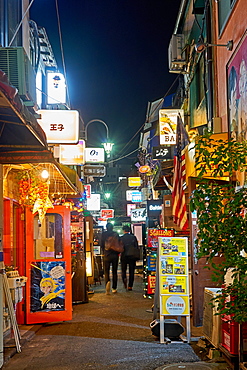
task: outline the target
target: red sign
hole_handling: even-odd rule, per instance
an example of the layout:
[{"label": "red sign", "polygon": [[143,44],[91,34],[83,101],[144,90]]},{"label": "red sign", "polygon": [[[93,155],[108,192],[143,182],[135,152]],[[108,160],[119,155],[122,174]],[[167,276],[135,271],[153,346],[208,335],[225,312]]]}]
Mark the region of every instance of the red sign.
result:
[{"label": "red sign", "polygon": [[147,278],[148,285],[147,286],[147,294],[154,294],[155,292],[156,278],[157,277],[153,275],[149,275]]},{"label": "red sign", "polygon": [[158,247],[158,237],[170,237],[174,236],[174,230],[172,229],[148,229],[148,240],[147,238],[149,248],[153,248],[157,249]]},{"label": "red sign", "polygon": [[114,210],[112,209],[101,209],[101,218],[105,218],[103,219],[110,218],[114,218]]},{"label": "red sign", "polygon": [[86,199],[91,198],[91,185],[84,185],[84,189],[86,193],[86,198],[88,198]]}]

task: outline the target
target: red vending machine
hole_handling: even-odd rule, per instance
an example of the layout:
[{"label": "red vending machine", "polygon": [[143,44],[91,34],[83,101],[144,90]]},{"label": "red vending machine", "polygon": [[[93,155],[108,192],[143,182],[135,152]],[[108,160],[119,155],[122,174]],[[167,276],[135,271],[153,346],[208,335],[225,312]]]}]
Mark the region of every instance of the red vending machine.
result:
[{"label": "red vending machine", "polygon": [[32,214],[31,210],[26,210],[26,255],[25,259],[26,265],[26,275],[28,279],[26,285],[26,323],[28,324],[72,320],[72,314],[71,274],[71,250],[70,227],[70,209],[63,206],[55,206],[54,208],[47,211],[41,222],[38,214]]}]

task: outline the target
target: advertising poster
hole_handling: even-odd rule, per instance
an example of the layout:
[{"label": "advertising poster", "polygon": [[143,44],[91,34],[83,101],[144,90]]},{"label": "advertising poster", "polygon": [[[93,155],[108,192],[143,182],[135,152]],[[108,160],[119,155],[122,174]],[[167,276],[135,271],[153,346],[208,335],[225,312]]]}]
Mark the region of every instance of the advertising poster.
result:
[{"label": "advertising poster", "polygon": [[184,315],[189,315],[189,287],[188,264],[188,241],[186,237],[158,237],[159,247],[159,285],[161,301],[161,315],[173,315],[177,316]]},{"label": "advertising poster", "polygon": [[241,40],[239,46],[235,50],[227,66],[228,88],[228,111],[230,127],[231,137],[235,140],[242,142],[242,141],[247,139],[247,91],[246,87],[247,63],[247,33],[246,31]]},{"label": "advertising poster", "polygon": [[43,262],[33,262],[31,265],[31,312],[46,311],[58,311],[65,310],[65,261],[51,261],[47,262]]},{"label": "advertising poster", "polygon": [[176,316],[189,315],[190,311],[189,306],[189,296],[178,296],[174,295],[170,296],[163,295],[162,298],[162,315],[169,315]]},{"label": "advertising poster", "polygon": [[156,271],[156,267],[157,253],[153,251],[151,251],[147,256],[147,270],[150,271],[154,271],[152,272]]},{"label": "advertising poster", "polygon": [[174,234],[174,230],[170,229],[161,229],[149,228],[148,231],[148,237],[147,244],[148,248],[158,248],[158,238],[161,237],[172,237]]},{"label": "advertising poster", "polygon": [[178,275],[184,275],[186,274],[187,260],[185,257],[184,257],[162,256],[160,261],[161,263],[160,267],[161,269],[161,274]]},{"label": "advertising poster", "polygon": [[161,289],[161,294],[169,294],[173,293],[174,294],[187,294],[187,281],[185,276],[180,276],[182,277],[176,276],[162,276],[161,279],[161,284],[160,291]]},{"label": "advertising poster", "polygon": [[155,292],[156,280],[156,276],[154,275],[149,275],[147,279],[148,284],[147,287],[147,293],[148,295],[156,293]]},{"label": "advertising poster", "polygon": [[161,244],[160,245],[160,254],[161,256],[165,255],[178,256],[186,256],[187,254],[187,250],[186,245],[187,239],[185,238],[173,237],[175,238],[161,238],[159,239]]}]

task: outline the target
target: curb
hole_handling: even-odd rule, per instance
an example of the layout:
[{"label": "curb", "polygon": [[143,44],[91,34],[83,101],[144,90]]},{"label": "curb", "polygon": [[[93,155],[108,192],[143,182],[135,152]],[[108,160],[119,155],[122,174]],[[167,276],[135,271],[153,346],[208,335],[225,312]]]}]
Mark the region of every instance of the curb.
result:
[{"label": "curb", "polygon": [[[29,341],[34,337],[36,332],[43,326],[41,325],[20,325],[19,328],[21,336],[20,343],[20,344],[22,348],[25,344],[25,343]],[[11,337],[12,338],[7,337],[4,341],[4,366],[16,353],[17,355],[17,350],[16,346],[15,339]]]}]

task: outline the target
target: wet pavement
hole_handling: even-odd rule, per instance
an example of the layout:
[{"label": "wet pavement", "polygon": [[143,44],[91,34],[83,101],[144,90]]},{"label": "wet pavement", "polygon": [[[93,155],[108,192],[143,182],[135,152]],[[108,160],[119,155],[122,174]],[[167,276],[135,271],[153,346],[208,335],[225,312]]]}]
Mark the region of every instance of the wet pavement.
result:
[{"label": "wet pavement", "polygon": [[95,293],[90,294],[89,303],[85,303],[73,305],[73,321],[39,325],[36,334],[23,345],[21,353],[16,354],[3,366],[3,370],[26,370],[49,369],[58,370],[89,369],[110,369],[125,370],[129,369],[142,370],[166,369],[166,366],[173,364],[175,367],[169,369],[180,369],[183,363],[183,369],[228,369],[225,363],[208,363],[201,361],[193,349],[193,342],[200,333],[201,329],[192,327],[192,345],[185,343],[160,344],[158,338],[152,335],[149,325],[153,318],[152,310],[153,300],[143,297],[144,289],[142,275],[136,275],[133,290],[126,292],[119,278],[118,293],[105,295],[104,282],[91,287]]}]

